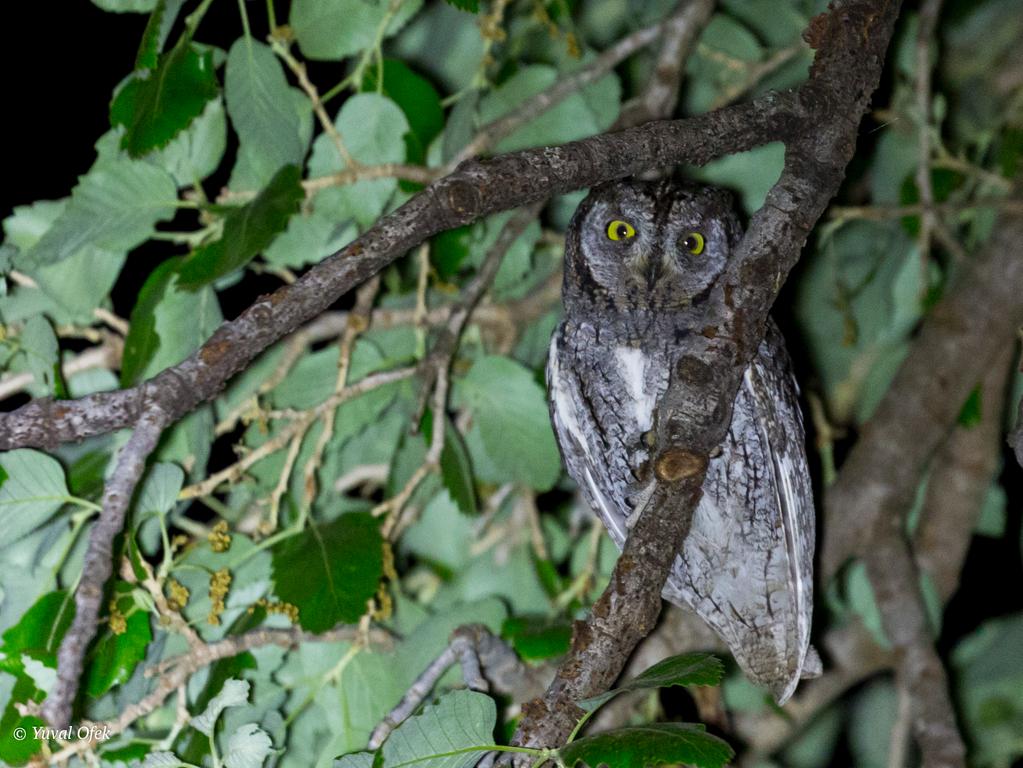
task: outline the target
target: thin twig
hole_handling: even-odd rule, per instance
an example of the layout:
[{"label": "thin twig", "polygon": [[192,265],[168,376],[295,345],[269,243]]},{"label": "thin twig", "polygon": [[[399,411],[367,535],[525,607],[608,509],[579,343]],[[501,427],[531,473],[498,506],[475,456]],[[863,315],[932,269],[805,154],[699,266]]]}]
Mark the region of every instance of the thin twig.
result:
[{"label": "thin twig", "polygon": [[559,103],[573,93],[595,82],[610,72],[616,65],[660,37],[664,26],[662,22],[631,33],[578,70],[557,81],[553,86],[528,99],[506,115],[498,118],[483,126],[472,139],[449,164],[449,169],[453,169],[466,160],[484,153],[519,128]]},{"label": "thin twig", "polygon": [[393,730],[412,714],[422,704],[444,674],[457,662],[462,666],[463,680],[467,687],[474,691],[489,692],[489,686],[480,669],[480,662],[470,635],[456,632],[448,645],[427,667],[415,680],[398,703],[372,731],[367,746],[368,750],[375,750],[380,747]]},{"label": "thin twig", "polygon": [[[183,690],[193,674],[223,659],[234,657],[251,650],[271,645],[289,648],[301,643],[351,641],[357,639],[360,631],[355,627],[342,626],[317,635],[297,627],[282,629],[259,628],[240,635],[231,636],[215,643],[202,645],[174,658],[171,664],[159,675],[156,687],[138,702],[128,705],[116,718],[99,723],[88,729],[89,737],[71,743],[52,756],[51,763],[60,764],[73,756],[84,753],[101,740],[123,732],[134,722],[158,709],[174,691]],[[381,629],[375,629],[371,634],[372,641],[387,647],[392,641],[392,635]]]}]

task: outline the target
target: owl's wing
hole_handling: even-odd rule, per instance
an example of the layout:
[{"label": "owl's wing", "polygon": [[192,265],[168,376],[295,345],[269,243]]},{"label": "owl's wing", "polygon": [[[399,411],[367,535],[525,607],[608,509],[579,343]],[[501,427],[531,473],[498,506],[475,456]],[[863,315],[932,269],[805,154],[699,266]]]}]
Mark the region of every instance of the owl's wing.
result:
[{"label": "owl's wing", "polygon": [[553,333],[546,372],[551,420],[557,440],[569,474],[577,483],[587,504],[602,522],[620,550],[629,532],[626,523],[631,512],[626,502],[628,492],[619,479],[621,472],[613,471],[612,466],[626,460],[620,445],[604,434],[608,424],[594,413],[595,406],[591,398],[587,397],[577,371],[563,359],[558,344],[561,328]]},{"label": "owl's wing", "polygon": [[732,421],[720,455],[712,459],[689,536],[665,588],[665,598],[690,606],[718,632],[751,680],[769,687],[780,704],[789,698],[806,670],[812,606],[812,566],[815,522],[812,491],[806,461],[804,435],[797,388],[780,333],[771,322],[767,335],[745,375],[734,404]]}]

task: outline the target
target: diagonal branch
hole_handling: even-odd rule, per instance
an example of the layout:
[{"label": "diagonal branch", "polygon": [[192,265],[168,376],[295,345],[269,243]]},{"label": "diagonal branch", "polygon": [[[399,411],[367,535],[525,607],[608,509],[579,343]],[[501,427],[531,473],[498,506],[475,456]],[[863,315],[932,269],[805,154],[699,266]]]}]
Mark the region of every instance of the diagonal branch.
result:
[{"label": "diagonal branch", "polygon": [[660,610],[660,592],[690,524],[711,453],[725,436],[741,375],[762,337],[768,311],[811,230],[841,182],[855,147],[858,123],[878,82],[900,4],[892,0],[849,0],[814,18],[804,36],[817,53],[809,79],[794,95],[806,115],[797,132],[786,137],[786,166],[704,305],[706,326],[677,364],[668,390],[658,405],[654,467],[658,482],[653,497],[628,539],[607,588],[585,622],[576,622],[571,650],[544,697],[525,705],[514,743],[520,746],[547,747],[562,745],[582,712],[574,702],[607,690],[638,642],[653,625]]},{"label": "diagonal branch", "polygon": [[153,402],[141,415],[131,436],[120,452],[115,469],[107,481],[102,502],[102,513],[92,529],[84,561],[81,580],[75,592],[75,616],[61,643],[58,653],[57,681],[41,709],[45,719],[55,727],[66,727],[70,722],[74,699],[77,693],[86,651],[97,630],[97,623],[105,584],[112,571],[114,539],[122,530],[126,513],[145,468],[148,456],[152,453],[169,419],[159,404]]},{"label": "diagonal branch", "polygon": [[[341,296],[434,234],[500,211],[519,207],[559,194],[684,160],[699,165],[726,154],[742,151],[788,136],[806,121],[800,101],[792,94],[769,94],[759,99],[686,120],[656,122],[619,132],[604,134],[559,146],[530,149],[466,163],[401,206],[352,243],[310,269],[298,281],[260,298],[234,320],[225,322],[204,345],[185,360],[150,379],[145,385],[172,423],[218,393],[230,377],[246,367],[264,349],[318,315]],[[37,400],[0,416],[0,450],[32,446],[44,448],[133,425],[142,405],[143,385],[66,401]]]}]

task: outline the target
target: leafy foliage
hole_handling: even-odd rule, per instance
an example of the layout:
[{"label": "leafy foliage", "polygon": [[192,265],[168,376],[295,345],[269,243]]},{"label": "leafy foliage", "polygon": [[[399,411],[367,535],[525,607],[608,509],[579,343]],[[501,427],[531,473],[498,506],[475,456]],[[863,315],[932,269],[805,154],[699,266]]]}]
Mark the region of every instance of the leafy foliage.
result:
[{"label": "leafy foliage", "polygon": [[[103,596],[100,631],[89,650],[75,718],[111,723],[133,705],[146,709],[103,743],[74,746],[82,763],[241,767],[335,765],[341,768],[472,765],[511,732],[506,703],[459,687],[458,672],[448,672],[377,752],[366,752],[367,739],[462,625],[479,623],[503,637],[526,664],[553,664],[568,649],[572,627],[607,583],[617,552],[606,536],[589,536],[550,429],[543,380],[547,344],[559,317],[558,287],[566,226],[582,193],[555,197],[512,245],[466,325],[451,363],[448,406],[423,410],[419,369],[511,215],[507,211],[438,235],[382,272],[365,319],[347,296],[290,338],[282,339],[163,436],[135,495],[115,551],[118,578]],[[223,321],[346,245],[436,177],[495,119],[521,114],[528,118],[488,152],[565,142],[608,130],[649,81],[657,58],[647,49],[538,112],[533,101],[638,28],[661,21],[675,3],[614,0],[508,3],[467,0],[311,0],[213,5],[203,0],[92,0],[110,13],[150,13],[121,84],[99,83],[95,102],[111,123],[100,138],[69,132],[64,141],[95,144],[96,158],[73,187],[4,212],[0,261],[0,398],[6,411],[29,399],[78,397],[140,383],[192,355]],[[905,11],[885,81],[836,205],[817,229],[777,308],[805,395],[821,489],[889,386],[920,322],[991,234],[995,212],[985,201],[1006,196],[1023,154],[1017,59],[1023,24],[1014,0],[948,4],[937,34],[931,124],[923,127],[915,93],[915,8]],[[23,705],[44,701],[54,683],[57,645],[70,622],[85,549],[122,434],[65,446],[0,453],[0,762],[21,766],[42,753]],[[1005,766],[1022,756],[1020,617],[1017,603],[983,601],[988,583],[1018,583],[1018,491],[1009,465],[978,481],[977,548],[952,608],[944,612],[925,572],[920,585],[951,661],[953,695],[977,766]],[[804,81],[812,53],[800,36],[823,3],[799,0],[722,0],[688,58],[677,116],[686,116]],[[897,694],[889,681],[875,678],[822,708],[771,761],[809,768],[849,751],[859,765],[886,765]],[[733,753],[718,737],[649,708],[630,712],[632,725],[532,755],[592,766],[723,765]],[[815,638],[856,622],[882,647],[890,645],[863,564],[854,562],[818,591]],[[785,160],[775,143],[684,172],[730,188],[748,214],[759,207]],[[667,658],[620,687],[581,703],[589,713],[625,691],[719,684],[723,665],[705,653]],[[930,177],[943,224],[962,254],[940,237],[920,250],[921,216],[887,209],[917,205],[920,130],[928,130],[934,147]],[[724,707],[754,723],[773,712],[769,696],[732,671],[723,682]],[[1003,407],[977,391],[963,404],[959,428],[975,429]],[[184,719],[176,697],[149,700],[159,676],[183,669]],[[926,514],[926,477],[907,516],[913,525]],[[435,420],[444,426],[439,455],[430,456]]]}]

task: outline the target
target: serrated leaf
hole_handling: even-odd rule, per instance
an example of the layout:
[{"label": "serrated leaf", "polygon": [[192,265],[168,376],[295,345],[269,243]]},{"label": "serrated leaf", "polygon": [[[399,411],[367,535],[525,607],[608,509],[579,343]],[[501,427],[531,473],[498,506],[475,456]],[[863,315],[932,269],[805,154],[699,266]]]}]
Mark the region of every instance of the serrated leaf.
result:
[{"label": "serrated leaf", "polygon": [[493,476],[486,480],[521,482],[537,490],[545,491],[553,486],[561,472],[560,458],[549,419],[547,406],[543,390],[527,369],[511,359],[497,356],[479,358],[465,377],[454,384],[455,401],[471,408],[482,446],[490,463]]},{"label": "serrated leaf", "polygon": [[658,766],[682,764],[704,768],[722,768],[732,757],[734,752],[726,742],[706,732],[703,725],[679,723],[656,723],[647,725],[631,726],[586,737],[564,747],[558,752],[567,767],[572,768],[581,762],[592,768],[651,768]]},{"label": "serrated leaf", "polygon": [[142,768],[192,768],[189,763],[184,762],[171,752],[165,751],[160,751],[148,753],[142,763]]},{"label": "serrated leaf", "polygon": [[[377,31],[387,15],[389,4],[385,2],[371,3],[360,0],[293,0],[289,21],[303,55],[310,59],[337,60],[373,46],[376,42]],[[421,8],[422,0],[404,0],[384,31],[385,37],[395,34]]]},{"label": "serrated leaf", "polygon": [[620,693],[644,689],[680,686],[712,686],[720,683],[724,670],[722,662],[710,653],[697,652],[673,656],[656,663],[632,680],[603,694],[578,702],[578,706],[587,711],[593,711]]},{"label": "serrated leaf", "polygon": [[304,197],[300,169],[294,165],[287,165],[279,170],[264,189],[248,204],[229,213],[225,219],[222,236],[217,241],[198,247],[179,268],[179,284],[186,288],[197,288],[207,284],[246,264],[268,246],[278,234],[286,229],[289,218],[297,211]]},{"label": "serrated leaf", "polygon": [[288,84],[281,63],[268,46],[243,36],[233,44],[228,54],[225,75],[225,97],[229,116],[242,144],[268,160],[268,166],[275,171],[284,165],[301,163],[305,149],[302,139],[299,115],[293,107],[291,88]]},{"label": "serrated leaf", "polygon": [[172,218],[176,212],[177,188],[173,178],[162,169],[151,164],[124,159],[100,160],[79,181],[66,208],[53,224],[24,257],[34,265],[51,264],[70,257],[87,245],[115,252],[130,250],[150,237],[157,222]]},{"label": "serrated leaf", "polygon": [[142,37],[136,57],[135,69],[155,69],[159,61],[159,56],[171,27],[176,19],[184,0],[158,0],[153,8]]},{"label": "serrated leaf", "polygon": [[30,449],[20,449],[0,453],[0,528],[3,532],[5,546],[9,545],[31,532],[50,519],[69,499],[63,470],[59,462],[47,455]]},{"label": "serrated leaf", "polygon": [[260,768],[273,750],[272,742],[268,734],[254,723],[240,725],[231,736],[228,743],[228,749],[223,758],[225,768]]},{"label": "serrated leaf", "polygon": [[467,768],[476,764],[493,743],[493,731],[496,721],[496,707],[492,699],[484,694],[466,690],[458,690],[441,697],[436,703],[427,705],[420,715],[409,717],[391,735],[382,747],[384,768],[396,768],[413,765],[419,768]]},{"label": "serrated leaf", "polygon": [[219,92],[216,76],[212,49],[201,49],[184,38],[172,50],[160,56],[156,69],[138,71],[115,97],[110,109],[111,125],[121,125],[126,128],[120,144],[133,157],[139,157],[166,144],[201,114],[207,102],[214,98]]},{"label": "serrated leaf", "polygon": [[[127,618],[125,630],[118,635],[108,629],[102,634],[91,654],[90,663],[86,673],[85,689],[88,694],[95,697],[101,696],[114,686],[123,683],[129,679],[138,664],[145,656],[148,645],[152,639],[149,616],[147,612],[139,610],[130,614]],[[118,588],[130,590],[130,585],[122,584]],[[130,606],[132,601],[128,599],[120,601]]]},{"label": "serrated leaf", "polygon": [[190,723],[194,728],[207,736],[211,736],[217,720],[224,709],[230,707],[241,706],[247,703],[249,694],[250,686],[249,682],[232,678],[225,681],[219,693],[211,699],[205,710],[199,715],[191,718]]},{"label": "serrated leaf", "polygon": [[368,600],[374,595],[383,572],[383,544],[378,521],[367,513],[348,513],[330,523],[311,526],[300,534],[287,538],[273,549],[273,570],[276,597],[299,608],[299,625],[310,632],[323,632],[342,622],[353,623],[365,613]]}]

